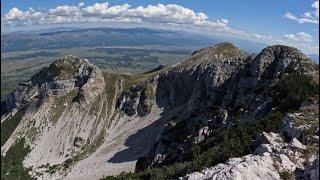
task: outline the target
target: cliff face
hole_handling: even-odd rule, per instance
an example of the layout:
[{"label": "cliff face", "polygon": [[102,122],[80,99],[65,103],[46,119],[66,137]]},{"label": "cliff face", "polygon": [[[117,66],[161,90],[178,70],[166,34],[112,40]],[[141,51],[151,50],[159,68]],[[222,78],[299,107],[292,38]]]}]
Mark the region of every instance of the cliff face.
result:
[{"label": "cliff face", "polygon": [[[271,93],[267,93],[267,89],[275,85],[279,80],[280,75],[284,73],[286,69],[292,69],[299,74],[311,76],[317,74],[317,67],[303,54],[295,48],[284,46],[271,46],[264,49],[257,55],[253,57],[247,56],[240,51],[224,44],[220,44],[213,48],[204,49],[194,53],[192,57],[184,63],[167,73],[160,75],[158,79],[157,93],[158,105],[165,107],[164,112],[177,111],[178,115],[171,118],[170,122],[166,127],[161,136],[148,155],[143,161],[139,161],[138,168],[143,168],[182,161],[187,158],[184,156],[189,153],[193,144],[201,142],[213,131],[219,128],[228,127],[237,122],[250,122],[265,117],[275,106]],[[225,53],[229,51],[234,52],[231,57],[220,55],[214,55],[215,48]]]},{"label": "cliff face", "polygon": [[[23,161],[24,167],[30,167],[32,176],[45,179],[57,179],[61,178],[74,179],[97,179],[105,175],[115,175],[133,170],[142,171],[147,168],[159,167],[177,162],[187,161],[194,145],[200,144],[213,135],[237,124],[251,123],[263,118],[277,110],[282,111],[282,106],[276,106],[281,102],[280,95],[273,93],[274,90],[288,73],[313,77],[318,74],[318,67],[297,49],[285,46],[270,46],[264,49],[257,55],[251,56],[229,43],[221,43],[214,46],[198,50],[189,58],[183,62],[172,67],[159,68],[141,75],[115,74],[100,71],[97,67],[87,61],[71,56],[64,57],[34,75],[29,81],[20,83],[17,89],[9,95],[5,103],[7,112],[2,115],[1,122],[4,123],[16,120],[19,114],[23,114],[20,120],[14,129],[1,139],[1,153],[4,157],[14,147],[16,142],[23,138],[30,147],[30,151]],[[265,165],[261,169],[269,168],[273,156],[268,147],[260,148],[262,143],[256,143],[258,153],[244,157],[241,161],[231,159],[229,165],[241,168],[245,162],[260,161]],[[263,134],[284,142],[281,147],[271,144],[278,148],[289,147],[288,143],[294,139],[305,144],[299,135],[299,130],[293,131],[294,127],[289,124],[283,124],[281,135]],[[216,174],[228,170],[229,166],[222,164],[200,175],[191,174],[183,178],[200,178],[212,177]],[[279,171],[272,169],[271,177],[279,178]],[[312,169],[319,167],[313,164],[302,167]],[[261,156],[267,150],[271,155]]]},{"label": "cliff face", "polygon": [[[43,69],[32,77],[29,81],[20,83],[17,89],[8,96],[6,102],[8,113],[2,121],[2,124],[13,120],[13,118],[25,108],[25,112],[16,128],[1,147],[1,154],[5,155],[18,139],[24,137],[31,150],[24,161],[25,166],[30,166],[37,167],[48,164],[50,165],[61,164],[69,158],[74,156],[80,152],[81,148],[89,146],[96,142],[104,132],[105,122],[102,122],[101,116],[107,116],[102,110],[103,100],[95,104],[97,98],[105,99],[103,92],[105,88],[104,79],[102,73],[98,68],[87,61],[71,56],[67,56],[55,62],[48,67]],[[100,115],[89,113],[89,109],[94,107],[99,114]]]},{"label": "cliff face", "polygon": [[[117,174],[123,171],[133,170],[136,158],[120,161],[111,159],[118,153],[126,149],[125,142],[127,138],[138,130],[149,125],[157,119],[161,110],[153,106],[154,92],[154,83],[150,82],[149,74],[141,77],[122,74],[113,74],[103,72],[87,60],[78,58],[70,55],[59,59],[37,73],[28,81],[20,83],[15,91],[9,94],[5,102],[6,110],[1,118],[2,128],[6,132],[1,134],[1,153],[5,158],[8,152],[10,157],[12,151],[16,150],[16,145],[23,141],[30,150],[21,162],[15,162],[26,168],[31,168],[30,175],[42,179],[57,179],[66,178],[70,179],[89,178],[99,178],[104,175]],[[152,145],[159,130],[149,132],[151,137],[144,138],[138,137],[133,151],[137,152],[137,156],[144,155],[144,151],[148,150],[148,144]],[[117,161],[119,168],[113,169],[109,167],[115,166]],[[145,149],[138,148],[146,142]],[[7,173],[8,178],[14,177]],[[161,123],[157,126],[165,126]]]},{"label": "cliff face", "polygon": [[90,64],[87,60],[83,60],[71,55],[60,59],[61,60],[56,61],[33,76],[32,76],[30,80],[26,82],[21,82],[18,87],[15,91],[9,94],[6,100],[7,111],[9,112],[16,108],[17,109],[29,102],[35,97],[41,99],[45,97],[54,97],[52,96],[60,97],[69,93],[72,91],[78,90],[77,99],[80,103],[87,103],[100,93],[104,87],[104,80],[101,71],[97,67]]}]

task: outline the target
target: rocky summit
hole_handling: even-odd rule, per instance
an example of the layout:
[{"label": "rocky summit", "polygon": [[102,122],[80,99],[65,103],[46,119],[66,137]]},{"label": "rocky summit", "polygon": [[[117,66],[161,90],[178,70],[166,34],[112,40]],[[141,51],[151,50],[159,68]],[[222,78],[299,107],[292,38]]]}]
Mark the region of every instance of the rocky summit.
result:
[{"label": "rocky summit", "polygon": [[[87,60],[70,55],[62,58],[42,69],[28,80],[19,84],[15,91],[11,92],[2,104],[5,108],[1,114],[1,153],[2,159],[1,176],[11,179],[17,177],[25,179],[203,179],[319,179],[319,93],[319,67],[297,49],[288,46],[276,45],[267,47],[258,54],[250,55],[227,41],[196,51],[183,62],[172,66],[162,66],[141,74],[127,74],[104,72]],[[13,158],[19,152],[19,157]]]}]

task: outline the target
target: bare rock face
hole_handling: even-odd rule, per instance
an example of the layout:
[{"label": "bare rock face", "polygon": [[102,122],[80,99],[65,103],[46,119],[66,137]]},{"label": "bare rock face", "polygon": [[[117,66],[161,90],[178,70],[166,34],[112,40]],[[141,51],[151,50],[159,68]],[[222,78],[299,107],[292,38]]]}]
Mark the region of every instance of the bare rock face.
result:
[{"label": "bare rock face", "polygon": [[[310,116],[308,112],[309,109],[317,109],[318,107],[318,102],[308,103],[310,104],[306,105],[306,102],[303,102],[301,107],[302,111],[294,113],[288,113],[285,117],[283,122],[280,128],[281,128],[281,135],[284,137],[287,142],[289,138],[290,139],[296,139],[304,143],[306,143],[309,141],[313,141],[318,142],[319,140],[319,129],[314,129],[313,126],[314,121],[305,121],[304,119],[308,118],[308,116]],[[309,132],[313,133],[313,136],[309,138],[310,134]]]},{"label": "bare rock face", "polygon": [[[260,144],[256,149],[254,153],[254,154],[262,156],[266,153],[268,153],[273,157],[275,166],[279,172],[286,171],[292,172],[296,170],[296,168],[303,168],[305,167],[301,164],[304,162],[303,153],[305,149],[306,148],[300,147],[295,147],[291,145],[295,143],[298,144],[302,144],[294,138],[289,144],[285,143],[280,135],[275,133],[264,133],[259,136],[255,139],[255,144]],[[292,162],[294,158],[295,162]]]},{"label": "bare rock face", "polygon": [[282,139],[280,135],[275,133],[266,133],[264,132],[257,137],[254,142],[253,145],[255,148],[255,154],[260,154],[260,155],[266,152],[270,152],[270,153],[276,150],[279,150],[285,146],[284,142],[282,142]]},{"label": "bare rock face", "polygon": [[315,71],[316,67],[311,63],[309,58],[305,54],[301,53],[298,49],[291,47],[279,45],[273,45],[275,46],[270,46],[264,49],[255,57],[255,61],[250,65],[250,71],[253,75],[258,77],[261,76],[272,78],[276,77],[282,70],[289,66],[294,66],[294,69],[298,71],[302,74],[307,74],[307,73]]},{"label": "bare rock face", "polygon": [[23,82],[19,83],[17,89],[13,92],[8,95],[5,102],[6,108],[6,112],[11,112],[14,108],[18,108],[23,105],[27,104],[33,98],[37,96],[38,96],[38,91],[36,87],[34,87],[30,81],[26,81],[28,82]]},{"label": "bare rock face", "polygon": [[147,92],[146,88],[139,85],[133,85],[129,90],[124,92],[117,98],[116,107],[118,110],[122,111],[129,116],[132,116],[137,114],[139,116],[145,116],[150,113],[150,103],[148,99]]},{"label": "bare rock face", "polygon": [[[34,170],[47,164],[54,165],[61,164],[68,158],[75,156],[85,145],[88,146],[96,141],[98,135],[103,134],[104,120],[102,123],[98,123],[102,118],[96,116],[91,112],[101,111],[104,96],[102,94],[105,89],[105,84],[103,75],[101,70],[86,60],[69,55],[62,58],[54,62],[37,73],[28,81],[19,84],[18,88],[7,97],[6,103],[8,112],[3,121],[10,121],[12,116],[17,112],[21,112],[21,108],[26,110],[20,120],[20,122],[1,148],[1,154],[4,156],[17,139],[24,137],[28,145],[32,147],[30,152],[24,161],[26,167],[33,166]],[[100,101],[95,100],[100,96]]]},{"label": "bare rock face", "polygon": [[245,53],[240,50],[229,43],[222,43],[212,47],[202,49],[195,53],[187,60],[169,72],[160,75],[158,79],[157,94],[156,93],[157,102],[159,105],[169,109],[170,108],[181,106],[186,106],[186,116],[190,115],[194,111],[199,110],[203,110],[207,107],[213,106],[214,104],[218,103],[223,99],[221,99],[226,92],[227,82],[234,73],[239,70],[239,67],[243,66],[247,57]]},{"label": "bare rock face", "polygon": [[[193,53],[191,57],[180,65],[175,67],[168,72],[159,75],[156,96],[158,106],[164,107],[164,114],[179,114],[178,116],[174,116],[163,132],[158,141],[145,159],[144,165],[137,165],[137,167],[147,168],[151,166],[156,166],[162,163],[169,163],[183,160],[193,144],[201,141],[204,137],[201,128],[208,127],[205,133],[210,134],[210,131],[218,127],[231,126],[233,122],[251,122],[257,119],[265,117],[273,108],[273,99],[264,90],[273,85],[279,80],[280,74],[284,72],[287,68],[291,68],[300,74],[311,74],[317,71],[316,65],[305,55],[295,48],[277,45],[268,47],[262,50],[262,52],[255,56],[249,56],[229,43],[222,43],[213,47],[202,49]],[[159,162],[157,157],[162,157]]]},{"label": "bare rock face", "polygon": [[[216,130],[228,128],[237,123],[250,123],[265,116],[273,110],[273,98],[264,90],[278,83],[280,75],[289,67],[300,74],[311,74],[318,69],[308,58],[295,48],[284,46],[271,46],[264,49],[260,54],[251,56],[229,43],[221,43],[217,45],[199,50],[184,62],[173,67],[159,68],[142,76],[146,79],[124,83],[125,77],[101,72],[98,68],[87,61],[73,56],[67,56],[56,61],[33,76],[29,81],[21,83],[15,91],[9,95],[6,101],[7,117],[13,114],[23,107],[29,106],[21,122],[1,149],[3,156],[18,137],[26,137],[26,142],[31,145],[31,150],[23,161],[24,167],[32,167],[32,175],[42,174],[43,179],[64,179],[67,174],[61,174],[66,165],[77,163],[70,172],[71,179],[83,178],[90,179],[99,177],[124,171],[140,170],[186,160],[192,146],[202,142]],[[319,129],[314,127],[315,121],[311,120],[308,111],[319,104],[311,100],[303,103],[301,112],[287,113],[278,133],[262,133],[256,139],[252,150],[253,154],[233,159],[200,172],[188,174],[181,179],[280,179],[281,173],[289,171],[296,177],[306,177],[312,179],[319,176],[315,171],[319,169],[318,156],[305,158],[319,143]],[[54,167],[60,168],[52,175],[46,171]]]},{"label": "bare rock face", "polygon": [[317,158],[311,161],[310,160],[304,172],[304,178],[306,179],[315,180],[319,179],[319,157],[317,157]]},{"label": "bare rock face", "polygon": [[34,97],[41,98],[53,96],[61,96],[66,94],[73,90],[78,89],[79,93],[78,92],[77,100],[81,103],[88,103],[93,97],[102,92],[102,90],[104,87],[104,79],[100,70],[95,66],[90,63],[86,60],[81,59],[74,56],[69,55],[62,58],[54,62],[49,66],[43,69],[32,77],[29,81],[24,82],[20,83],[16,90],[8,95],[6,100],[7,112],[13,111],[12,109],[20,107],[29,103]]},{"label": "bare rock face", "polygon": [[[282,125],[277,133],[272,132],[268,133],[264,132],[257,136],[252,145],[254,153],[242,157],[229,159],[226,163],[219,164],[210,168],[207,168],[200,172],[194,172],[178,179],[188,179],[192,180],[199,179],[283,179],[284,173],[286,178],[293,179],[299,179],[314,180],[319,179],[319,153],[317,149],[319,146],[319,141],[313,141],[310,137],[316,136],[318,128],[319,119],[317,119],[317,114],[314,114],[318,108],[317,102],[309,103],[307,106],[305,102],[297,112],[287,114],[283,120],[284,125]],[[306,129],[301,127],[301,123],[309,127]]]},{"label": "bare rock face", "polygon": [[272,165],[273,161],[270,155],[266,154],[263,156],[259,156],[249,155],[239,158],[235,158],[231,159],[225,164],[219,164],[211,168],[206,169],[201,172],[197,172],[195,173],[189,174],[184,177],[178,178],[181,180],[198,180],[202,179],[227,180],[232,180],[255,179],[257,180],[262,179],[280,179],[280,177],[276,170]]},{"label": "bare rock face", "polygon": [[260,179],[280,179],[281,173],[288,172],[293,178],[294,176],[299,177],[299,175],[296,171],[300,172],[304,170],[304,176],[313,179],[319,177],[317,169],[320,165],[316,159],[309,164],[306,168],[303,166],[304,160],[303,152],[305,149],[301,146],[293,148],[292,143],[302,144],[295,139],[289,144],[285,143],[279,134],[273,133],[265,133],[265,132],[257,137],[254,144],[261,144],[256,149],[254,154],[247,155],[239,158],[233,158],[223,164],[219,164],[213,167],[205,169],[201,172],[197,172],[189,174],[184,177],[178,178],[181,179],[197,180],[202,179]]}]

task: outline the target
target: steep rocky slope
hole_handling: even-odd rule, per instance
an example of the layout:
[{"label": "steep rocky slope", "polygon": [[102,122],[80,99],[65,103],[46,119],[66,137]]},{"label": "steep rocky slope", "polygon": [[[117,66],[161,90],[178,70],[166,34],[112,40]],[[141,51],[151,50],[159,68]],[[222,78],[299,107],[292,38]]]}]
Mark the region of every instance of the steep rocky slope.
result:
[{"label": "steep rocky slope", "polygon": [[[291,176],[310,178],[310,175],[303,176],[300,174],[308,174],[308,160],[310,157],[310,166],[318,168],[317,163],[312,161],[319,156],[318,145],[318,105],[304,112],[306,119],[290,123],[306,126],[307,133],[299,133],[295,131],[289,133],[298,133],[300,137],[289,137],[280,129],[287,113],[298,111],[300,106],[307,103],[306,99],[311,98],[318,102],[318,67],[306,56],[297,49],[285,46],[270,46],[264,49],[258,55],[252,56],[247,55],[228,43],[223,43],[215,46],[197,51],[183,63],[171,68],[166,72],[161,73],[158,78],[158,84],[156,93],[157,103],[160,107],[164,107],[164,114],[172,114],[170,120],[147,156],[140,158],[137,163],[135,173],[121,175],[117,178],[131,178],[136,179],[151,178],[160,179],[177,178],[181,175],[226,162],[230,158],[250,154],[239,160],[231,160],[229,164],[217,166],[199,175],[190,174],[187,178],[196,179],[239,179],[260,177],[260,179],[278,179],[282,176]],[[291,153],[297,151],[284,144],[281,148],[288,148],[286,154],[281,153],[268,155],[264,158],[261,154],[254,154],[256,147],[252,147],[252,141],[264,131],[280,133],[283,137],[279,141],[285,140],[289,144],[295,143],[310,147],[307,151],[301,153],[295,158],[304,163],[285,170],[280,162],[279,168],[273,165],[278,161],[268,161],[272,158],[285,156],[291,158]],[[253,166],[247,171],[242,167],[255,161],[262,167]],[[316,138],[311,142],[303,140],[304,136]],[[297,163],[295,159],[287,162],[292,164]],[[228,174],[230,168],[233,173]],[[264,171],[266,176],[260,175]]]},{"label": "steep rocky slope", "polygon": [[[221,43],[214,46],[198,50],[182,63],[171,67],[159,68],[143,74],[115,74],[103,72],[86,60],[70,56],[63,57],[34,75],[29,81],[20,83],[17,89],[8,96],[5,104],[6,110],[1,117],[1,151],[5,164],[2,164],[1,173],[8,178],[23,177],[34,177],[40,179],[98,179],[108,175],[113,175],[136,170],[136,173],[123,174],[119,177],[138,179],[145,178],[153,178],[157,179],[172,178],[203,179],[213,177],[223,177],[223,172],[235,166],[236,172],[223,178],[237,178],[237,172],[244,173],[243,166],[253,161],[260,162],[261,167],[246,173],[256,177],[259,168],[272,178],[279,179],[282,166],[280,161],[280,170],[270,164],[274,157],[283,157],[269,150],[273,148],[288,149],[284,154],[288,158],[292,150],[292,144],[296,145],[317,148],[317,144],[304,141],[305,137],[318,136],[318,131],[308,132],[306,136],[298,130],[289,130],[297,127],[282,119],[288,119],[286,113],[297,111],[303,101],[306,107],[317,106],[318,103],[308,104],[307,98],[317,99],[318,77],[318,67],[306,56],[297,49],[285,46],[269,46],[257,55],[251,56],[229,43]],[[234,133],[247,132],[252,132],[240,139],[245,146],[237,152],[229,151],[212,161],[198,161],[195,166],[195,160],[204,157],[204,153],[211,153],[213,147],[220,147],[219,143],[224,145],[226,133],[232,141]],[[307,178],[315,175],[311,171],[319,166],[311,159],[309,165],[305,164],[298,166]],[[14,162],[10,159],[17,151],[23,147],[23,155]],[[312,129],[317,128],[318,119],[314,115],[309,117]],[[297,83],[295,91],[284,89],[291,86],[292,76]],[[211,166],[215,166],[201,173],[189,174]],[[255,148],[250,148],[252,138],[257,138]],[[264,131],[275,131],[283,136],[268,133],[260,134]],[[241,159],[232,159],[226,164],[219,164],[232,157],[237,157]],[[259,142],[263,139],[276,138],[271,142]],[[310,151],[310,153],[318,158],[318,151]],[[305,160],[305,152],[297,156]],[[316,112],[311,110],[303,112],[308,114]],[[260,126],[260,122],[266,124],[266,128]],[[236,144],[229,143],[234,150]],[[239,135],[237,133],[234,141],[238,140]],[[298,168],[290,168],[290,173]],[[171,166],[176,168],[169,173]],[[227,143],[223,148],[230,148]],[[301,120],[302,125],[308,124]],[[290,97],[286,98],[286,92]],[[239,127],[244,128],[240,132]]]},{"label": "steep rocky slope", "polygon": [[[133,171],[137,158],[143,155],[154,142],[165,123],[165,119],[159,121],[161,110],[154,105],[154,88],[153,77],[147,74],[141,75],[115,74],[104,72],[89,62],[70,55],[60,59],[35,74],[29,81],[20,83],[16,90],[9,94],[4,104],[6,109],[1,118],[1,154],[4,158],[5,164],[1,166],[2,172],[9,179],[20,177],[21,178],[30,170],[29,174],[34,177],[45,179],[59,179],[63,178],[72,179],[97,179],[105,175],[114,175],[126,171]],[[126,141],[128,137],[137,131],[149,125],[159,119],[154,127],[131,142]],[[21,157],[18,162],[14,162],[10,159],[19,149],[21,142],[24,147],[25,157]],[[128,144],[135,146],[128,149]],[[19,172],[24,167],[27,171]],[[14,164],[18,166],[9,167]],[[118,154],[123,152],[123,156]]]},{"label": "steep rocky slope", "polygon": [[[237,52],[230,57],[218,55],[219,59],[216,58],[215,50],[208,49],[195,52],[193,56],[183,64],[166,74],[160,75],[159,79],[157,95],[160,105],[172,110],[179,107],[179,116],[174,117],[170,122],[144,163],[144,166],[152,166],[157,164],[174,162],[185,159],[184,155],[188,153],[192,144],[201,142],[213,130],[223,127],[227,127],[238,122],[250,122],[264,117],[276,107],[275,101],[272,97],[273,95],[265,91],[279,81],[280,74],[289,69],[294,69],[293,71],[299,74],[312,76],[317,74],[317,67],[304,55],[296,49],[284,46],[271,46],[264,49],[261,53],[254,57],[247,57],[243,54],[236,51],[231,46],[231,52]],[[206,53],[197,55],[203,51],[208,51],[211,53]],[[189,65],[189,61],[197,61]],[[221,44],[217,47],[225,46],[225,44]]]},{"label": "steep rocky slope", "polygon": [[211,168],[207,168],[201,172],[194,172],[178,179],[262,179],[319,179],[319,139],[318,102],[307,102],[306,100],[298,111],[294,113],[288,113],[284,118],[277,133],[272,132],[268,133],[264,132],[257,136],[253,144],[254,153],[242,157],[229,159],[225,164],[219,164]]}]

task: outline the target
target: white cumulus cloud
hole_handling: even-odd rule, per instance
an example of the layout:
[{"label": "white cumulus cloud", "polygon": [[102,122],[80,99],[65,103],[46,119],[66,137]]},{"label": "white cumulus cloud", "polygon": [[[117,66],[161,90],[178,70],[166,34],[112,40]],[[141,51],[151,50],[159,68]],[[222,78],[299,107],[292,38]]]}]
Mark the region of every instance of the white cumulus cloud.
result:
[{"label": "white cumulus cloud", "polygon": [[312,8],[313,9],[306,12],[301,16],[299,16],[299,17],[289,12],[285,13],[284,16],[285,18],[290,19],[302,24],[303,23],[308,23],[319,24],[319,1],[315,1],[311,6]]},{"label": "white cumulus cloud", "polygon": [[77,6],[69,6],[65,5],[63,6],[58,6],[55,8],[49,10],[48,15],[55,16],[64,16],[69,17],[76,16],[80,14],[80,8]]},{"label": "white cumulus cloud", "polygon": [[195,12],[194,10],[175,4],[161,4],[133,7],[128,4],[116,5],[110,6],[108,2],[100,3],[95,3],[91,5],[85,6],[83,2],[79,2],[78,6],[62,5],[56,7],[42,12],[32,10],[22,11],[17,8],[10,9],[8,13],[4,15],[4,20],[8,23],[24,24],[22,21],[35,24],[47,24],[68,23],[91,22],[102,22],[106,23],[115,22],[149,23],[174,25],[183,27],[190,26],[213,29],[233,33],[239,32],[228,27],[229,20],[222,18],[218,19],[215,21],[210,20],[206,14],[202,12]]},{"label": "white cumulus cloud", "polygon": [[[30,24],[37,25],[63,24],[86,23],[101,23],[101,26],[108,25],[114,25],[115,23],[134,24],[150,26],[155,26],[181,29],[207,33],[212,33],[221,32],[229,35],[234,36],[271,43],[276,42],[283,43],[298,44],[302,43],[311,45],[312,37],[309,33],[301,32],[294,34],[288,34],[281,36],[281,38],[268,35],[257,34],[231,28],[229,19],[226,19],[221,17],[214,20],[209,18],[204,12],[196,12],[195,10],[176,4],[152,4],[144,6],[136,6],[134,7],[129,4],[111,5],[107,2],[102,3],[86,4],[80,1],[80,3],[75,5],[60,5],[50,9],[41,11],[30,8],[24,11],[15,7],[9,10],[6,14],[2,15],[1,22],[3,25],[9,24],[14,27],[15,26]],[[311,6],[312,10],[306,12],[299,17],[289,12],[284,15],[287,18],[303,23],[318,23],[319,16],[317,12],[319,12],[319,1],[315,1]]]},{"label": "white cumulus cloud", "polygon": [[5,14],[4,18],[9,21],[18,20],[23,19],[24,15],[24,13],[17,8],[15,7],[11,9],[10,9],[8,13],[6,14]]},{"label": "white cumulus cloud", "polygon": [[35,19],[41,17],[42,13],[38,11],[36,11],[31,8],[30,8],[26,11],[22,11],[15,7],[11,9],[10,9],[8,13],[4,15],[4,20],[9,21],[16,21],[30,19]]}]

